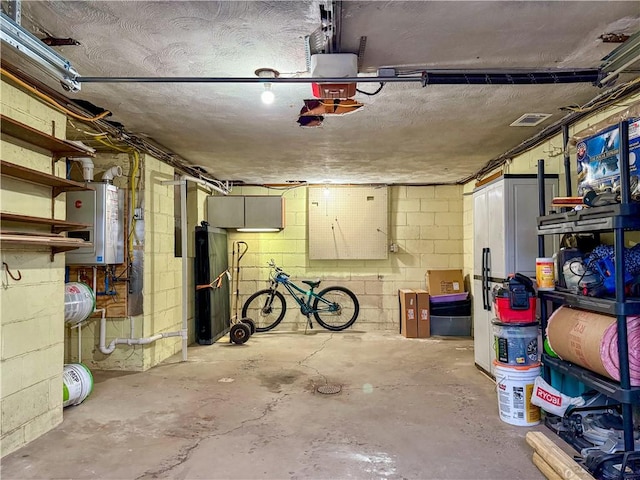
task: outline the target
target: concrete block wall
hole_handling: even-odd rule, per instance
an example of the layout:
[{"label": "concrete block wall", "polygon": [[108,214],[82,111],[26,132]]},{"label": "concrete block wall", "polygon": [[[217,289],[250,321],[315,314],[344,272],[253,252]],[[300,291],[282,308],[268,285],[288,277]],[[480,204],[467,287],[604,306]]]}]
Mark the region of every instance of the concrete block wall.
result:
[{"label": "concrete block wall", "polygon": [[[64,357],[64,254],[57,254],[52,261],[50,249],[9,245],[3,245],[0,257],[15,272],[19,269],[22,276],[19,282],[3,277],[3,283],[8,282],[0,291],[0,364],[1,376],[0,411],[0,456],[4,456],[45,433],[62,421],[62,377]],[[65,138],[66,119],[64,115],[6,82],[1,81],[0,110],[2,114],[59,138]],[[1,211],[26,215],[61,218],[65,216],[64,201],[66,196],[62,193],[52,204],[50,188],[3,177],[0,187]],[[31,150],[28,145],[18,146],[2,140],[1,147],[3,160],[52,174],[52,160],[50,155]],[[57,162],[53,171],[58,175],[65,175],[64,162]],[[48,231],[39,226],[32,230]]]},{"label": "concrete block wall", "polygon": [[[142,335],[148,337],[158,333],[180,331],[182,327],[182,268],[181,258],[175,255],[174,185],[162,185],[163,181],[174,181],[174,168],[148,155],[144,155],[145,204],[144,209],[145,226],[143,306]],[[141,347],[143,351],[143,369],[147,370],[181,350],[181,337],[171,337],[158,340],[151,344]]]},{"label": "concrete block wall", "polygon": [[[255,187],[235,188],[233,195],[284,195],[287,227],[279,233],[244,233],[229,231],[229,252],[234,240],[246,241],[250,249],[241,264],[240,305],[256,290],[266,287],[269,273],[267,262],[272,258],[296,280],[320,277],[323,282],[320,288],[336,284],[350,288],[358,297],[362,313],[353,328],[360,330],[397,330],[399,321],[397,292],[399,288],[425,288],[425,274],[427,269],[463,268],[463,202],[461,186],[395,186],[389,188],[389,244],[394,243],[399,247],[398,253],[390,253],[387,260],[309,260],[307,242],[307,189],[303,187],[282,191]],[[295,302],[287,295],[288,312],[281,329],[305,329],[305,319],[295,307]]]}]

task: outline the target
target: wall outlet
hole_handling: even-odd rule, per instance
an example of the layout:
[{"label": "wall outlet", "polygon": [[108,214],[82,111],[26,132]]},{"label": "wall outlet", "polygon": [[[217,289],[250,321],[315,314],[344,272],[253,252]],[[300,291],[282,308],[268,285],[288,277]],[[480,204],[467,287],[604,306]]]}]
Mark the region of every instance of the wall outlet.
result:
[{"label": "wall outlet", "polygon": [[398,245],[395,243],[391,243],[389,246],[389,251],[392,253],[397,253],[399,249]]}]

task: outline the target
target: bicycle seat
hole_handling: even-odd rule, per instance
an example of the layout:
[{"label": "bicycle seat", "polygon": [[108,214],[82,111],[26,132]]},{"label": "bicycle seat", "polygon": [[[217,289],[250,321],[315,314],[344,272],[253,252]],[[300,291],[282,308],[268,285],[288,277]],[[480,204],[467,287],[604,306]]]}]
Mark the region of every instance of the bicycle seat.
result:
[{"label": "bicycle seat", "polygon": [[302,282],[312,288],[314,288],[318,286],[321,282],[320,278],[316,280],[302,280]]}]

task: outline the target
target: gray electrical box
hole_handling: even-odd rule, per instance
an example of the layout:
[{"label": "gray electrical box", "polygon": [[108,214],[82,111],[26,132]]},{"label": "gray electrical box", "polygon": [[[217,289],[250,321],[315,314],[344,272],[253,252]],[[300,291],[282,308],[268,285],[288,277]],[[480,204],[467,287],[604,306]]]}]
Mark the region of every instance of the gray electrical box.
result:
[{"label": "gray electrical box", "polygon": [[99,265],[120,264],[124,262],[124,237],[123,218],[124,192],[119,190],[116,186],[106,183],[90,183],[96,191],[67,192],[67,200],[66,217],[68,221],[90,224],[90,228],[68,232],[68,237],[79,238],[92,243],[93,247],[80,248],[66,253],[66,264],[73,265]]},{"label": "gray electrical box", "polygon": [[207,220],[212,227],[227,228],[270,229],[276,229],[280,230],[284,228],[284,199],[279,196],[258,196],[209,196],[207,206]]}]

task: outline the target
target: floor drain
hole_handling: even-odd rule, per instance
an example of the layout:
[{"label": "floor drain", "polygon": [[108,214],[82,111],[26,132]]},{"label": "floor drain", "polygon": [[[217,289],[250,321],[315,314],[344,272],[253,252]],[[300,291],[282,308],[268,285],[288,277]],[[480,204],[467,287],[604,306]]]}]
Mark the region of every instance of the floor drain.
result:
[{"label": "floor drain", "polygon": [[333,384],[327,384],[325,385],[318,386],[316,391],[322,394],[336,394],[340,392],[342,388],[341,385]]}]

